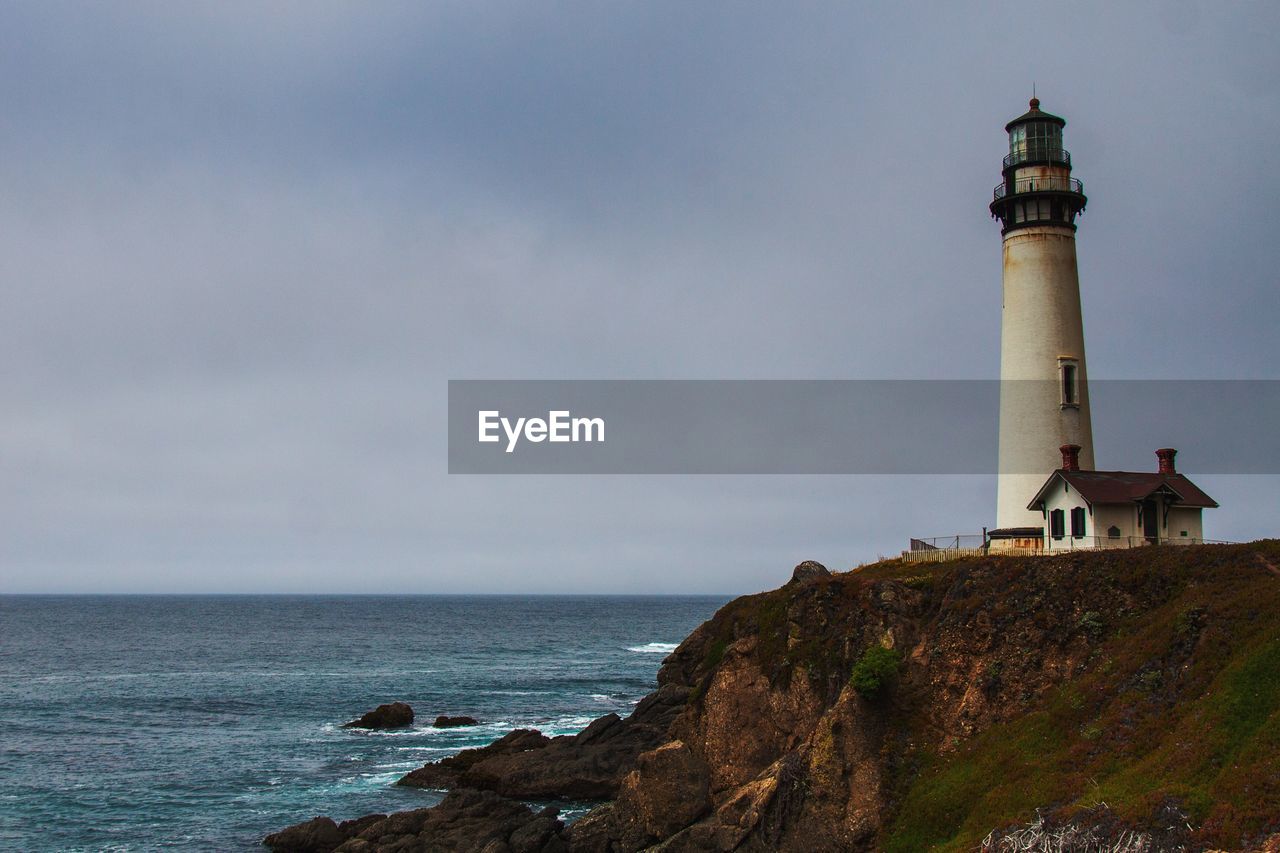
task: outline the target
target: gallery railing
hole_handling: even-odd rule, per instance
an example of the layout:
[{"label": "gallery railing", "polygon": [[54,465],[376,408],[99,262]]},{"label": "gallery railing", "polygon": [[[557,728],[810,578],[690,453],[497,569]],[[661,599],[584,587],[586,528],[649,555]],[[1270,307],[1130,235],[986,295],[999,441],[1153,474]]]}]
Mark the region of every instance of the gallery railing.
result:
[{"label": "gallery railing", "polygon": [[1071,155],[1065,150],[1057,147],[1028,145],[1025,149],[1005,155],[1003,162],[1004,168],[1007,168],[1029,162],[1047,162],[1064,165],[1070,168],[1071,162]]},{"label": "gallery railing", "polygon": [[1080,194],[1084,193],[1084,183],[1078,179],[1059,176],[1040,176],[1014,180],[1012,189],[1008,183],[1000,183],[994,188],[993,195],[994,199],[998,200],[1004,198],[1008,195],[1047,191],[1068,192]]}]

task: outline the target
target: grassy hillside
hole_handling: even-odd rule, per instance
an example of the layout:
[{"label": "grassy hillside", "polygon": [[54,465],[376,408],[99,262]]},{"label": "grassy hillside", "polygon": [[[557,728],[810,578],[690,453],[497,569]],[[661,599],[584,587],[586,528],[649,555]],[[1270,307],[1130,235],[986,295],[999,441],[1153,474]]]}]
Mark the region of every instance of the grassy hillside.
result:
[{"label": "grassy hillside", "polygon": [[[1273,541],[1239,546],[1146,549],[1058,558],[1068,563],[1051,595],[1062,601],[1089,597],[1100,584],[1125,595],[1128,604],[1115,612],[1085,611],[1076,624],[1095,641],[1080,674],[1057,686],[1025,714],[997,724],[951,749],[946,743],[919,750],[892,800],[879,844],[887,851],[970,850],[993,828],[1030,820],[1038,807],[1065,815],[1102,803],[1140,827],[1169,806],[1185,814],[1198,846],[1238,847],[1280,826],[1280,545]],[[867,568],[868,576],[897,578],[944,588],[972,568],[970,560],[922,568],[892,561]],[[1018,608],[1027,591],[1018,587],[1025,561],[1009,561],[1009,600],[977,606]],[[1031,606],[1021,616],[1037,618]]]}]

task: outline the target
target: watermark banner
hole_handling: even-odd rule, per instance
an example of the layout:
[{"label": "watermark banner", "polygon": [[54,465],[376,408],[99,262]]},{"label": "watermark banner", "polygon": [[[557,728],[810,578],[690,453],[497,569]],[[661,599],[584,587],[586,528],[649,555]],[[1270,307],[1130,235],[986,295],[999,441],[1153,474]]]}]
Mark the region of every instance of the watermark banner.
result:
[{"label": "watermark banner", "polygon": [[[1280,474],[1276,436],[1280,426],[1280,380],[1091,380],[1078,398],[1053,381],[943,380],[451,380],[448,384],[448,461],[451,474],[991,474],[1000,471],[999,439],[1002,401],[1023,442],[1040,431],[1074,430],[1091,421],[1098,470],[1155,471],[1155,448],[1177,447],[1179,470],[1192,474]],[[1006,458],[1006,473],[1046,473],[1056,466],[1053,453],[1016,472]]]}]

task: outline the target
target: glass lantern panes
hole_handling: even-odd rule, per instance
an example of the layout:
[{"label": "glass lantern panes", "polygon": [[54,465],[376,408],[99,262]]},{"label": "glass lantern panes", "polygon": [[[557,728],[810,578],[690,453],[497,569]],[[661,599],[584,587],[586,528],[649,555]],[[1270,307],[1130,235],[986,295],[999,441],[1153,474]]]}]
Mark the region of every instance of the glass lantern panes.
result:
[{"label": "glass lantern panes", "polygon": [[1062,146],[1062,128],[1054,122],[1029,122],[1013,128],[1009,133],[1010,151],[1013,163],[1040,160],[1063,161]]},{"label": "glass lantern panes", "polygon": [[1015,162],[1024,158],[1026,151],[1026,125],[1021,125],[1012,129],[1009,134],[1010,140],[1010,153],[1015,158]]},{"label": "glass lantern panes", "polygon": [[1054,123],[1044,122],[1031,122],[1026,127],[1026,149],[1028,158],[1033,160],[1048,159],[1060,159],[1059,153],[1062,147],[1062,139],[1061,128]]}]

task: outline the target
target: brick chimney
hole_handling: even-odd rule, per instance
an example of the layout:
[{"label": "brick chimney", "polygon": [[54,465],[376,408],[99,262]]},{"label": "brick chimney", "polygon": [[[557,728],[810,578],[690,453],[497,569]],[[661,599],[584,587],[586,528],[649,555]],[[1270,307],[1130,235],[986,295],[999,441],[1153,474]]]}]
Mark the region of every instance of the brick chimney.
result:
[{"label": "brick chimney", "polygon": [[1060,449],[1062,456],[1062,469],[1069,471],[1079,471],[1079,453],[1081,449],[1081,445],[1071,444],[1061,445]]},{"label": "brick chimney", "polygon": [[1175,448],[1163,448],[1157,450],[1156,454],[1159,460],[1158,473],[1165,474],[1176,474],[1175,462],[1174,459],[1177,452]]}]

